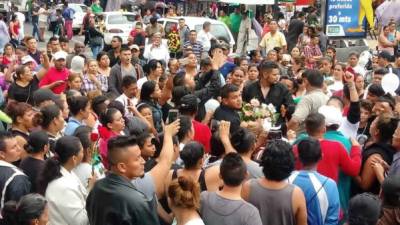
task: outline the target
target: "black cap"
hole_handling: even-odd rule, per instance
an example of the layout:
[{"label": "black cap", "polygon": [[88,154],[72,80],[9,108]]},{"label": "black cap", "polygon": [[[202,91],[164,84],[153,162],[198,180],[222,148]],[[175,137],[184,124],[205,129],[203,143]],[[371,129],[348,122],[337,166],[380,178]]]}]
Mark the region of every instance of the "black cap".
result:
[{"label": "black cap", "polygon": [[[350,201],[348,210],[349,224],[372,224],[376,224],[381,214],[381,204],[380,199],[376,196],[368,193],[364,193],[354,196]],[[358,221],[358,223],[353,222]]]},{"label": "black cap", "polygon": [[42,103],[46,101],[52,100],[50,101],[56,102],[59,98],[58,96],[53,93],[50,89],[37,89],[33,94],[34,105],[37,106],[38,106]]},{"label": "black cap", "polygon": [[184,96],[183,96],[180,101],[179,108],[180,110],[191,111],[197,111],[198,107],[199,102],[200,104],[200,99],[196,96],[192,94],[188,94]]},{"label": "black cap", "polygon": [[378,55],[378,58],[382,58],[388,61],[392,61],[392,57],[393,58],[391,54],[389,52],[385,51],[381,51]]},{"label": "black cap", "polygon": [[44,130],[40,130],[38,131],[34,131],[30,133],[28,138],[27,145],[27,149],[26,149],[28,153],[37,153],[43,150],[44,146],[48,144],[49,142],[49,138],[47,132],[43,131]]}]

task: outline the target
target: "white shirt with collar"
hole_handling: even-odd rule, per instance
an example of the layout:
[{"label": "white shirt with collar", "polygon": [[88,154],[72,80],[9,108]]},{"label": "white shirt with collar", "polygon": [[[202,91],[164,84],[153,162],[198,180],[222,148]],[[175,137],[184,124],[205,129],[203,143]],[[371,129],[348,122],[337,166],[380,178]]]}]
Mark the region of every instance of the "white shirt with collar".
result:
[{"label": "white shirt with collar", "polygon": [[133,115],[129,110],[128,108],[129,104],[129,100],[132,106],[133,106],[137,105],[138,101],[138,99],[134,97],[132,98],[128,98],[123,92],[123,94],[116,98],[115,100],[120,102],[124,105],[125,111],[125,116],[133,116]]},{"label": "white shirt with collar", "polygon": [[150,61],[150,60],[154,59],[158,60],[162,60],[166,63],[168,63],[170,57],[168,48],[163,44],[162,43],[158,46],[153,46],[153,44],[146,45],[145,48],[144,52],[143,57]]},{"label": "white shirt with collar", "polygon": [[216,38],[209,32],[205,32],[204,30],[200,30],[197,36],[197,41],[198,41],[202,44],[203,48],[203,51],[208,52],[210,50],[211,46],[211,39]]},{"label": "white shirt with collar", "polygon": [[60,171],[62,176],[54,180],[49,183],[45,193],[45,196],[48,202],[49,212],[49,225],[89,225],[89,221],[85,207],[86,203],[87,193],[86,189],[77,176],[74,172],[70,172],[61,166]]}]

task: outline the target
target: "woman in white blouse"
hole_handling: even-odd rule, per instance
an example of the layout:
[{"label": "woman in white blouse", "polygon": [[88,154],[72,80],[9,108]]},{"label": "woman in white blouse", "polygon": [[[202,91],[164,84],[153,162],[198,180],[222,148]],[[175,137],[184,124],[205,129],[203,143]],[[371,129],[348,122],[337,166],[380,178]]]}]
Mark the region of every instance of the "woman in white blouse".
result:
[{"label": "woman in white blouse", "polygon": [[[38,179],[40,192],[45,195],[48,202],[49,212],[49,221],[50,225],[88,225],[89,223],[85,207],[87,194],[87,190],[72,170],[79,165],[83,157],[83,149],[79,139],[77,137],[69,136],[64,136],[57,140],[55,147],[55,156],[47,160],[44,168]],[[90,186],[93,186],[94,179],[90,179]]]}]

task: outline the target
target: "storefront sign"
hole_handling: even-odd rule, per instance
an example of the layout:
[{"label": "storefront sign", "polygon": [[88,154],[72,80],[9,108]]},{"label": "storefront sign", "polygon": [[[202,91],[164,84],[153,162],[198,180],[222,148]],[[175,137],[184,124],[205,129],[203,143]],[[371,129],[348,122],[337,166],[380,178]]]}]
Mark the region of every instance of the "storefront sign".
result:
[{"label": "storefront sign", "polygon": [[[366,13],[364,12],[369,12],[373,13],[371,4],[371,11],[363,9],[365,8],[363,7],[360,8],[360,2],[370,0],[327,0],[326,3],[325,26],[327,36],[332,37],[360,38],[361,38],[366,36],[365,26],[365,19]],[[368,5],[368,3],[365,4]]]}]

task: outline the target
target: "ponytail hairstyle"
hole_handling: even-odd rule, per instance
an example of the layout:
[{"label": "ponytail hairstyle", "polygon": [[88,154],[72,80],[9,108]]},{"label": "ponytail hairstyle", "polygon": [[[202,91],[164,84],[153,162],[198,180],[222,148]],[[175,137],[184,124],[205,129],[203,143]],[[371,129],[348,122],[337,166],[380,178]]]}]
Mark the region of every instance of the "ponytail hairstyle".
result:
[{"label": "ponytail hairstyle", "polygon": [[41,108],[40,112],[36,114],[33,120],[34,120],[34,124],[39,125],[44,129],[47,129],[54,120],[55,118],[59,117],[62,112],[60,108],[60,107],[55,104],[52,104]]},{"label": "ponytail hairstyle", "polygon": [[233,133],[231,138],[230,139],[235,150],[240,154],[245,154],[249,152],[252,148],[254,145],[256,141],[256,138],[253,133],[248,131],[247,129],[240,127],[237,131]]},{"label": "ponytail hairstyle", "polygon": [[91,155],[91,149],[93,145],[93,144],[90,137],[92,130],[93,129],[88,126],[82,125],[77,128],[76,129],[73,135],[73,136],[77,137],[82,145],[84,154],[82,161],[83,162],[89,162]]},{"label": "ponytail hairstyle", "polygon": [[181,176],[177,179],[173,180],[171,184],[169,185],[168,190],[168,196],[175,207],[181,208],[198,210],[200,205],[200,188],[198,183],[193,181],[194,180],[189,177]]},{"label": "ponytail hairstyle", "polygon": [[7,106],[6,111],[5,109],[6,114],[10,116],[13,122],[13,124],[17,124],[17,118],[19,117],[23,117],[25,113],[32,110],[32,106],[30,104],[22,102],[17,102],[11,101]]},{"label": "ponytail hairstyle", "polygon": [[48,145],[49,145],[49,138],[47,132],[43,130],[38,130],[40,131],[34,131],[29,134],[28,140],[24,147],[27,153],[34,154],[46,151],[45,150],[45,146]]},{"label": "ponytail hairstyle", "polygon": [[62,176],[61,171],[60,173],[61,166],[65,164],[72,156],[78,155],[82,148],[80,141],[77,137],[71,136],[63,136],[56,141],[55,148],[55,156],[46,160],[45,164],[43,169],[39,175],[38,179],[39,193],[44,195],[46,191],[48,184],[52,181]]},{"label": "ponytail hairstyle", "polygon": [[37,219],[43,214],[47,204],[46,199],[42,195],[34,193],[23,196],[18,203],[14,201],[10,201],[5,204],[2,213],[4,224],[11,225],[28,225],[32,224],[32,220]]}]

